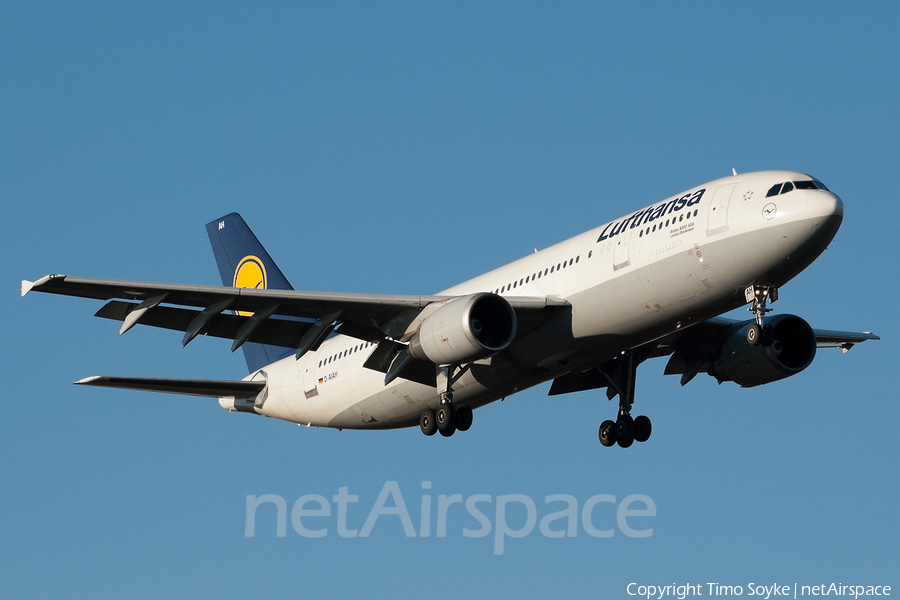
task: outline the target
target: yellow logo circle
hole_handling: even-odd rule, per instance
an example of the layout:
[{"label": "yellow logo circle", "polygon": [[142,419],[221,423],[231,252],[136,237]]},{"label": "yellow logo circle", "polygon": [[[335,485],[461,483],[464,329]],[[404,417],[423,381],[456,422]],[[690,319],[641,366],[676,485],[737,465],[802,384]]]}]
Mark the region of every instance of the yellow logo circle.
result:
[{"label": "yellow logo circle", "polygon": [[[260,259],[249,254],[240,261],[235,271],[233,287],[260,289],[267,289],[267,277],[265,267]],[[254,313],[242,311],[236,311],[236,314],[249,317]]]}]

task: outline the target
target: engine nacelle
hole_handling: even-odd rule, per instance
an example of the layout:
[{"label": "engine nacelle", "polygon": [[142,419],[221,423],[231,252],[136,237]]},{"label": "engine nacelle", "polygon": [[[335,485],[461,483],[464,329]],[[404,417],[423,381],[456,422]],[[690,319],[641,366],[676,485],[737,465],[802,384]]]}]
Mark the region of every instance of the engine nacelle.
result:
[{"label": "engine nacelle", "polygon": [[409,343],[408,352],[414,359],[427,360],[439,365],[462,364],[493,355],[507,347],[514,338],[516,331],[516,320],[515,313],[509,303],[501,296],[489,293],[480,293],[453,299],[445,303],[423,321]]},{"label": "engine nacelle", "polygon": [[772,317],[766,319],[766,327],[772,326],[770,345],[750,346],[746,339],[747,327],[755,321],[747,322],[723,344],[719,359],[710,370],[710,374],[724,381],[733,381],[743,387],[751,387],[779,380],[800,372],[809,366],[814,359],[817,348],[815,334],[809,324],[800,317],[785,314]]}]

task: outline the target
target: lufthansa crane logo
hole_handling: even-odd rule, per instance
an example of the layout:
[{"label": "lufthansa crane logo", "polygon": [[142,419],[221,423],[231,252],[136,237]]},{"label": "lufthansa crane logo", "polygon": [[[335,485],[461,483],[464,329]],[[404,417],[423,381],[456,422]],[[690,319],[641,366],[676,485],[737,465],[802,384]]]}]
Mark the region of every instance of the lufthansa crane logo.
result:
[{"label": "lufthansa crane logo", "polygon": [[[235,270],[233,287],[260,289],[267,289],[267,277],[265,268],[263,262],[256,256],[248,255],[241,260]],[[254,313],[242,311],[236,311],[236,314],[249,317]]]}]

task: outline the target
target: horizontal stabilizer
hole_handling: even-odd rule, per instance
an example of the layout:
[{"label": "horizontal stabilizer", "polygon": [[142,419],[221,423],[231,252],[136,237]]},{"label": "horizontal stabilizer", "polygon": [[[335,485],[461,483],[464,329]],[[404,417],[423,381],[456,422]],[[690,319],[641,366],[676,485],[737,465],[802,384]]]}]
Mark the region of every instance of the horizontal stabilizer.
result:
[{"label": "horizontal stabilizer", "polygon": [[73,383],[79,385],[136,390],[208,397],[227,397],[242,398],[251,397],[259,393],[266,385],[266,381],[245,381],[190,379],[156,378],[92,376]]}]

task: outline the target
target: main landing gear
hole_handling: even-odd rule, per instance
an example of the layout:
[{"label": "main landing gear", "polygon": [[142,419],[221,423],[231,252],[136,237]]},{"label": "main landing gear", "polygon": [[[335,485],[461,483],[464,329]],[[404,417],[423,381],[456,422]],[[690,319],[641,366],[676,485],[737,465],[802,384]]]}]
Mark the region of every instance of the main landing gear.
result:
[{"label": "main landing gear", "polygon": [[749,345],[754,346],[761,344],[765,346],[770,346],[774,338],[772,326],[763,324],[765,313],[771,312],[772,308],[767,308],[767,299],[774,303],[778,298],[778,292],[775,286],[752,285],[745,289],[745,297],[747,301],[752,303],[748,310],[755,315],[756,323],[747,326],[746,338]]},{"label": "main landing gear", "polygon": [[[420,427],[425,436],[431,436],[438,432],[444,437],[450,437],[457,431],[466,431],[471,427],[473,420],[473,412],[471,408],[465,405],[457,406],[452,403],[452,383],[454,379],[451,375],[455,367],[449,366],[437,366],[437,386],[440,396],[440,404],[436,410],[427,409],[420,415]],[[456,373],[456,379],[462,374],[462,370]]]},{"label": "main landing gear", "polygon": [[437,411],[429,409],[423,412],[420,418],[420,428],[425,435],[430,436],[438,432],[445,437],[451,436],[457,431],[466,431],[471,427],[473,420],[473,410],[467,406],[454,407],[448,403],[440,406]]},{"label": "main landing gear", "polygon": [[630,413],[634,400],[634,395],[637,366],[649,351],[632,350],[624,353],[615,360],[616,367],[612,374],[600,369],[609,384],[607,395],[610,399],[618,393],[619,399],[619,407],[616,421],[606,420],[600,426],[598,434],[599,440],[603,446],[608,447],[618,444],[621,448],[629,448],[635,441],[644,442],[648,440],[652,431],[651,420],[643,414],[633,418]]},{"label": "main landing gear", "polygon": [[599,440],[602,445],[608,447],[617,443],[621,447],[626,448],[631,446],[635,441],[644,442],[649,439],[652,429],[652,425],[650,419],[644,415],[640,415],[633,419],[629,413],[620,413],[616,421],[606,420],[601,425],[599,431]]}]

